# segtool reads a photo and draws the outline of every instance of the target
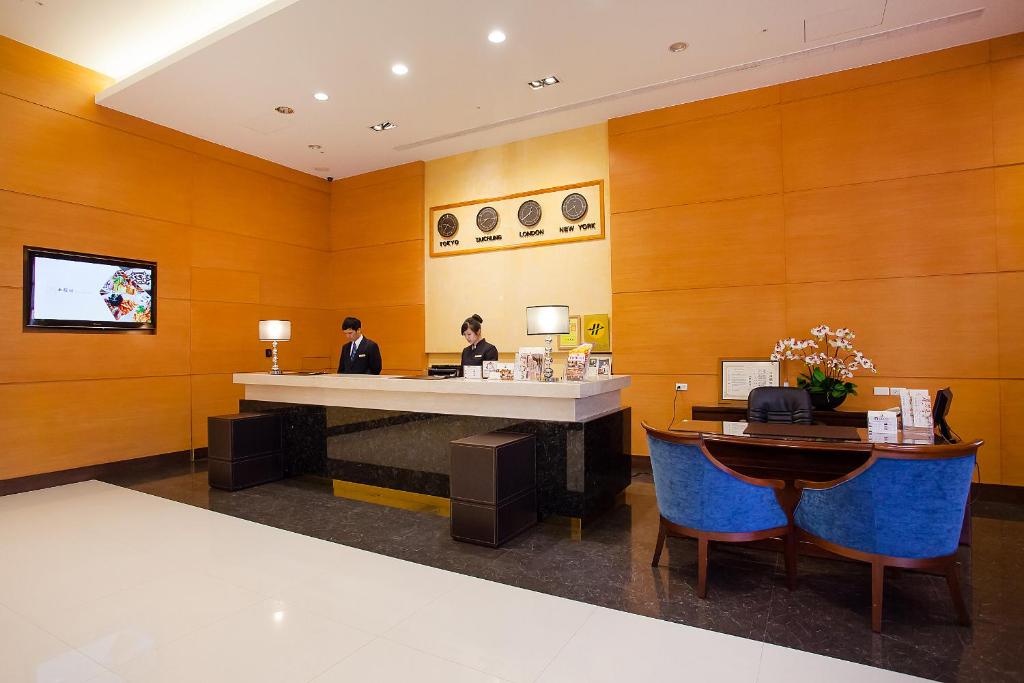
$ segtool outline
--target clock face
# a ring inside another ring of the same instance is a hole
[[[522,203],[518,211],[518,218],[521,224],[526,227],[532,227],[538,224],[541,219],[541,208],[538,202],[532,200],[528,200]]]
[[[578,221],[584,217],[588,210],[588,204],[586,199],[581,193],[571,193],[562,201],[561,209],[563,216],[569,221],[573,222]]]
[[[492,207],[488,206],[483,208],[477,213],[476,220],[477,227],[484,233],[489,233],[497,227],[499,219],[498,212]]]
[[[459,225],[458,220],[455,215],[449,213],[445,213],[437,220],[437,229],[440,236],[446,239],[453,237],[457,233]]]

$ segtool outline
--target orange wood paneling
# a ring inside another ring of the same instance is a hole
[[[187,375],[189,371],[189,309],[187,301],[159,298],[157,304],[158,334],[105,334],[46,331],[22,332],[22,289],[0,287],[0,338],[5,339],[0,357],[0,383],[29,382],[174,375]]]
[[[208,446],[208,427],[207,418],[211,416],[239,413],[238,401],[244,398],[244,386],[232,383],[232,373],[219,374],[193,375],[190,379],[192,448],[202,448]]]
[[[336,308],[388,306],[422,304],[424,300],[424,247],[422,239],[405,242],[336,251],[331,254],[332,287],[330,300]]]
[[[998,273],[998,322],[1000,362],[999,367],[1001,378],[1024,379],[1024,271]]]
[[[189,400],[189,377],[174,377],[48,382],[0,385],[0,431],[4,436],[4,449],[0,461],[0,479],[9,478],[190,449]]]
[[[642,420],[664,430],[673,419],[673,405],[675,409],[675,424],[682,420],[691,418],[692,405],[715,405],[718,401],[718,377],[710,375],[671,375],[633,374],[631,386],[623,391],[622,404],[630,406],[632,415],[631,433],[632,453],[636,455],[649,455],[645,431],[641,425]],[[675,385],[678,381],[688,384],[688,391],[675,392]],[[618,375],[619,368],[613,368]]]
[[[786,83],[781,85],[781,101],[786,102],[815,97],[887,83],[925,76],[964,67],[986,64],[989,57],[989,45],[987,41],[983,41],[929,53]]]
[[[159,293],[160,297],[185,298],[189,297],[189,243],[182,239],[182,225],[10,192],[0,191],[0,285],[21,287],[23,279],[23,247],[27,245],[83,252],[115,255],[158,262]]]
[[[195,167],[195,181],[193,211],[193,223],[198,226],[223,230],[318,249],[326,249],[328,244],[328,222],[330,198],[327,194],[298,185],[278,181],[272,177],[208,158],[197,157]]]
[[[615,372],[625,374],[717,374],[721,357],[763,357],[769,354],[776,340],[786,334],[785,287],[781,285],[766,285],[757,287],[734,287],[613,294],[613,327],[615,338]]]
[[[769,107],[613,136],[609,152],[613,188],[610,193],[613,213],[699,202],[777,193],[781,190],[780,155],[780,115],[777,107]]]
[[[713,287],[726,283],[733,285],[774,284],[786,282],[783,218],[783,202],[781,194],[760,197],[638,211],[616,215],[612,238],[612,291],[620,292]],[[652,245],[657,245],[657,255],[652,254]]]
[[[1024,486],[1024,380],[1007,379],[1000,381],[1001,435],[1002,444],[1001,483],[1005,485]]]
[[[214,301],[244,303],[260,303],[260,278],[259,274],[252,272],[237,270],[202,268],[192,267],[191,272],[192,276],[191,287],[193,301]]]
[[[999,377],[996,284],[996,274],[900,278],[787,285],[788,336],[805,337],[810,328],[821,323],[852,328],[857,334],[857,347],[872,359],[880,372],[892,375],[919,377],[993,378]]]
[[[302,359],[307,356],[329,356],[331,345],[331,324],[328,312],[322,310],[232,303],[212,302],[193,300],[191,304],[191,371],[195,374],[218,374],[270,370],[271,361],[263,352],[272,344],[258,340],[258,321],[262,319],[289,319],[292,323],[292,340],[279,343],[279,364],[283,370],[293,370],[302,368]]]
[[[987,64],[893,83],[888,83],[782,105],[783,159],[786,190],[799,190],[992,166],[992,92]]]
[[[993,61],[1024,56],[1024,33],[1017,33],[990,40],[990,57]]]
[[[996,270],[996,236],[993,199],[993,173],[991,169],[869,183],[786,194],[785,200],[786,244],[786,266],[790,282],[849,280],[862,278],[988,272]]]
[[[331,221],[331,249],[336,250],[386,244],[421,239],[424,210],[424,188],[425,166],[421,161],[338,181],[332,184]]]
[[[186,224],[190,219],[189,202],[191,191],[193,154],[171,146],[126,133],[0,94],[0,130],[4,131],[5,143],[0,146],[0,189],[77,203]]]
[[[615,135],[682,123],[693,120],[775,105],[779,103],[780,99],[778,86],[767,87],[649,111],[612,119],[608,123],[608,134]]]
[[[1024,162],[1024,56],[1018,58],[997,62],[991,64],[991,72],[993,99],[995,162],[999,164],[1019,163]]]
[[[423,372],[426,367],[424,332],[424,304],[417,305],[370,307],[357,306],[336,312],[332,323],[331,367],[336,369],[341,349],[346,341],[341,332],[341,323],[345,317],[352,316],[360,319],[364,335],[380,344],[384,374],[408,374],[412,372]]]
[[[1024,164],[995,169],[996,220],[998,240],[998,264],[1000,270],[1024,270]]]

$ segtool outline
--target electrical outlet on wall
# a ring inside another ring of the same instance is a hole
[[[686,383],[676,383],[675,386],[675,390],[678,391],[687,391],[688,389],[688,384]]]
[[[876,396],[890,396],[890,391],[889,387],[879,387],[877,386],[873,388],[873,394]]]
[[[265,357],[267,358],[271,358],[272,356],[272,349],[268,348],[266,349],[265,350]]]

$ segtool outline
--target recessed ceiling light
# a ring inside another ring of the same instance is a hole
[[[318,144],[310,144],[309,143],[308,148],[312,150],[319,150],[323,147],[322,146]]]
[[[289,115],[294,113],[294,109],[291,107],[282,105],[275,107],[275,111],[279,113]]]
[[[556,84],[560,82],[558,78],[554,76],[548,76],[541,79],[533,80],[527,83],[531,88],[535,90]]]
[[[395,63],[391,68],[392,72],[396,75],[406,75],[409,71],[408,67],[404,64],[400,63]]]
[[[322,92],[316,92],[313,96],[316,100],[321,101],[326,101],[330,98],[326,93]]]
[[[688,43],[680,41],[671,44],[668,48],[670,52],[677,53],[684,51],[688,48]]]
[[[390,121],[385,121],[380,123],[370,126],[370,129],[376,132],[380,132],[392,129],[398,126]]]
[[[496,44],[504,42],[506,40],[506,36],[504,32],[498,29],[493,29],[488,35],[488,40],[491,42]]]

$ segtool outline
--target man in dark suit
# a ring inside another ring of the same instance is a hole
[[[348,341],[343,347],[339,361],[338,374],[369,374],[380,375],[382,368],[382,360],[379,346],[373,341],[363,336],[361,332],[361,321],[353,317],[346,317],[342,325],[342,331]]]

